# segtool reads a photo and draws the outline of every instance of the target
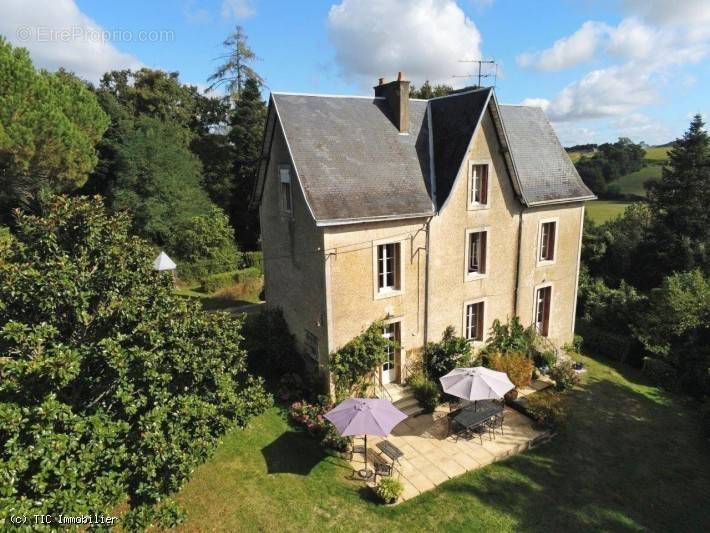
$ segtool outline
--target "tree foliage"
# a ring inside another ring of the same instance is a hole
[[[248,44],[246,34],[242,26],[237,25],[234,32],[229,35],[223,42],[223,46],[228,49],[227,53],[220,58],[224,61],[208,79],[211,83],[209,90],[224,86],[229,94],[237,100],[241,97],[243,89],[248,79],[256,81],[260,85],[265,82],[251,65],[254,61],[258,59]]]
[[[212,274],[234,270],[240,262],[240,253],[234,241],[234,232],[225,213],[214,205],[206,214],[196,215],[181,225],[172,237],[169,248],[176,257],[182,258],[182,262],[178,266],[178,270],[182,277],[199,278]]]
[[[623,176],[641,169],[645,163],[644,159],[645,151],[641,145],[633,143],[630,139],[621,137],[616,143],[606,143],[596,146],[596,152],[591,156],[582,156],[575,164],[580,176],[590,189],[596,194],[603,198],[610,191],[614,181]]]
[[[413,84],[410,89],[410,98],[421,99],[430,99],[436,97],[445,96],[454,92],[453,87],[445,84],[439,84],[432,86],[427,79],[422,86],[417,89]]]
[[[0,35],[0,211],[0,218],[8,221],[10,209],[20,204],[23,199],[34,196],[43,189],[53,192],[68,192],[82,186],[98,161],[95,146],[108,126],[109,120],[98,104],[96,98],[84,82],[64,71],[53,73],[35,70],[27,49],[13,47]]]
[[[245,82],[240,99],[236,102],[230,118],[231,126],[229,137],[233,147],[234,165],[234,180],[232,210],[232,223],[238,230],[237,238],[240,244],[246,249],[255,249],[260,235],[258,212],[249,208],[249,202],[252,191],[255,185],[260,162],[260,158],[264,132],[266,113],[266,108],[260,94],[260,87],[257,80],[250,78]]]
[[[18,213],[14,239],[0,251],[0,443],[0,507],[10,514],[83,514],[109,511],[127,495],[133,511],[124,525],[144,528],[154,515],[152,506],[180,488],[195,467],[209,455],[219,437],[230,427],[242,426],[269,403],[261,384],[247,374],[239,320],[223,313],[206,314],[195,304],[173,295],[171,279],[152,270],[153,249],[146,242],[129,235],[130,221],[124,213],[109,217],[100,199],[57,197],[42,217]],[[172,521],[178,517],[169,506],[159,515]]]

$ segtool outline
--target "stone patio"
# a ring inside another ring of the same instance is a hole
[[[408,500],[452,478],[524,451],[549,437],[547,433],[534,428],[532,420],[506,406],[503,433],[498,430],[492,440],[487,432],[483,437],[483,445],[478,437],[470,439],[447,436],[448,430],[447,410],[438,410],[434,413],[410,417],[397,426],[387,439],[404,453],[394,474],[403,484],[405,488],[401,501]],[[374,461],[389,462],[387,457],[380,458],[376,445],[382,438],[373,436],[368,438],[368,450],[369,468]],[[519,392],[522,397],[547,387],[548,383],[536,382],[530,387]],[[355,454],[350,463],[356,472],[364,467],[364,454]]]

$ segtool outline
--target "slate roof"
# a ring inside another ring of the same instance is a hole
[[[427,102],[410,100],[410,135],[401,135],[390,119],[388,107],[384,98],[335,97],[277,94],[272,94],[273,98],[290,147],[296,169],[311,208],[317,221],[329,221],[396,216],[431,215],[434,209],[427,189],[428,177],[428,139],[419,138]],[[423,158],[420,162],[417,143]]]
[[[473,134],[489,101],[504,151],[516,192],[526,206],[596,198],[583,183],[541,109],[521,106],[497,105],[492,89],[484,88],[435,99],[409,101],[409,135],[400,134],[395,126],[384,98],[319,96],[273,93],[266,135],[268,141],[275,124],[274,109],[285,133],[296,171],[315,219],[320,223],[337,223],[363,219],[396,218],[434,215],[432,197],[436,197],[436,208],[440,209],[449,194]],[[430,152],[433,156],[436,194],[432,194]],[[432,125],[431,144],[429,132],[429,111]],[[270,142],[265,142],[263,155],[267,154]],[[260,177],[262,187],[265,169],[263,164]]]
[[[568,155],[560,143],[552,127],[542,109],[534,107],[507,105],[499,105],[500,112],[509,144],[510,151],[526,204],[531,205],[560,201],[570,201],[574,199],[595,199],[594,195],[582,181]]]
[[[437,207],[441,208],[449,194],[464,158],[474,132],[485,110],[485,107],[492,92],[491,87],[479,90],[471,91],[454,96],[430,100],[432,119],[434,164],[436,180],[436,193]]]

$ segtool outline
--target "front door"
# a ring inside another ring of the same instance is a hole
[[[387,351],[387,359],[381,368],[382,382],[384,384],[392,383],[397,381],[398,376],[397,355],[398,349],[392,346],[388,346]],[[388,339],[393,341],[399,345],[399,323],[391,323],[384,326],[383,336]]]

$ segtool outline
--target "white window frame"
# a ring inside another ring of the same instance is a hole
[[[485,227],[470,228],[465,230],[465,243],[464,266],[464,282],[487,278],[490,270],[490,265],[489,261],[490,255],[491,233],[490,226],[483,226]],[[470,235],[474,233],[480,233],[485,231],[486,235],[486,239],[485,254],[482,259],[485,267],[485,272],[481,273],[469,272],[469,259],[471,239]]]
[[[555,264],[556,260],[557,260],[558,248],[560,224],[558,216],[553,218],[540,219],[538,225],[536,255],[536,266],[546,266]],[[553,246],[553,260],[545,260],[541,258],[542,252],[543,225],[549,223],[555,223],[555,236]]]
[[[467,188],[466,193],[468,210],[475,210],[488,209],[490,206],[490,197],[492,160],[471,160],[468,165]],[[486,203],[475,202],[472,198],[473,180],[474,180],[473,169],[476,166],[486,166],[487,168],[486,172],[487,174],[485,194],[486,196]]]
[[[488,304],[487,298],[480,298],[472,300],[466,301],[463,303],[462,314],[462,336],[469,342],[476,346],[484,346],[487,339],[487,333],[488,329],[487,326]],[[467,323],[467,313],[469,305],[483,304],[483,314],[481,322],[482,324],[482,340],[476,340],[468,338]]]
[[[537,334],[537,320],[538,298],[538,291],[550,287],[550,294],[548,326],[548,332],[546,336],[548,338],[552,338],[552,333],[554,296],[555,290],[552,282],[546,282],[535,286],[533,290],[532,315],[532,323]]]
[[[280,208],[281,212],[291,216],[293,215],[293,177],[290,164],[280,164],[278,167],[278,175],[279,187],[278,191]],[[284,205],[283,184],[288,183],[289,189],[289,201],[290,205],[288,208]],[[283,176],[283,171],[286,171],[288,175],[288,181],[284,181]]]
[[[405,264],[404,260],[406,252],[406,240],[394,239],[373,240],[372,251],[373,279],[373,293],[374,299],[382,299],[404,294],[405,286],[405,272],[404,268]],[[399,245],[399,260],[397,264],[399,271],[395,277],[399,279],[399,288],[392,288],[386,287],[381,290],[379,287],[379,257],[378,252],[379,246],[394,244]]]
[[[318,337],[314,333],[307,329],[304,329],[304,344],[305,350],[310,357],[316,362],[320,362],[319,341]],[[315,341],[315,355],[312,351],[313,346],[309,339],[309,334]]]

